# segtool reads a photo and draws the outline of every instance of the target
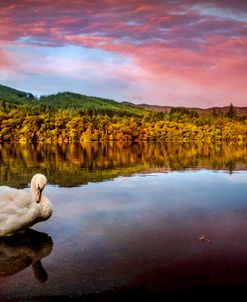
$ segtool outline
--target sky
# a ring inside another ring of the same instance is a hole
[[[0,83],[18,89],[30,92],[37,96],[64,91],[78,92],[82,94],[109,98],[119,101],[164,105],[196,107],[203,108],[233,104],[237,106],[247,106],[247,0],[212,0],[206,1],[184,0],[57,0],[0,0]]]

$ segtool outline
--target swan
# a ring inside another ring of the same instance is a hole
[[[49,199],[44,196],[42,192],[47,182],[46,177],[42,174],[36,174],[32,177],[31,184],[31,195],[28,191],[7,187],[9,186],[0,186],[0,236],[9,236],[14,234],[19,231],[25,230],[38,222],[46,220],[51,216],[53,211],[53,207]]]

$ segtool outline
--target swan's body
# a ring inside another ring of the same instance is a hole
[[[44,175],[40,174],[37,174],[33,176],[31,183],[31,194],[24,190],[20,190],[12,188],[5,186],[0,186],[0,236],[7,236],[12,235],[17,232],[21,230],[26,229],[38,222],[46,220],[52,215],[52,204],[42,193],[47,181]]]

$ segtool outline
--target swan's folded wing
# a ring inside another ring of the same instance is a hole
[[[14,189],[16,188],[11,188],[7,186],[0,186],[0,205],[1,207],[5,205],[3,204],[13,203],[17,205],[19,207],[28,207],[33,201],[31,194],[24,190]]]
[[[31,226],[36,218],[39,214],[39,205],[33,202],[31,195],[27,192],[23,190],[19,190],[6,187],[0,187],[0,236],[3,236],[7,234],[11,234],[23,228]]]

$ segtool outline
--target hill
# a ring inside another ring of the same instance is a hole
[[[11,88],[0,84],[0,104],[11,108],[16,106],[20,109],[24,109],[25,111],[29,111],[33,113],[40,111],[47,112],[67,111],[73,114],[77,113],[98,114],[105,114],[110,116],[116,114],[121,116],[125,115],[130,116],[141,116],[145,115],[146,111],[144,108],[140,108],[118,102],[113,100],[90,96],[82,95],[77,93],[67,92],[60,92],[56,94],[41,96],[39,99],[34,97],[31,93],[29,93]]]
[[[54,111],[59,110],[70,110],[75,111],[78,113],[101,114],[111,115],[115,114],[120,115],[141,116],[146,113],[146,108],[141,108],[135,107],[128,104],[124,104],[110,99],[106,99],[97,97],[82,95],[77,93],[67,92],[61,92],[56,94],[45,96],[43,96],[39,99],[38,104],[47,108]]]

